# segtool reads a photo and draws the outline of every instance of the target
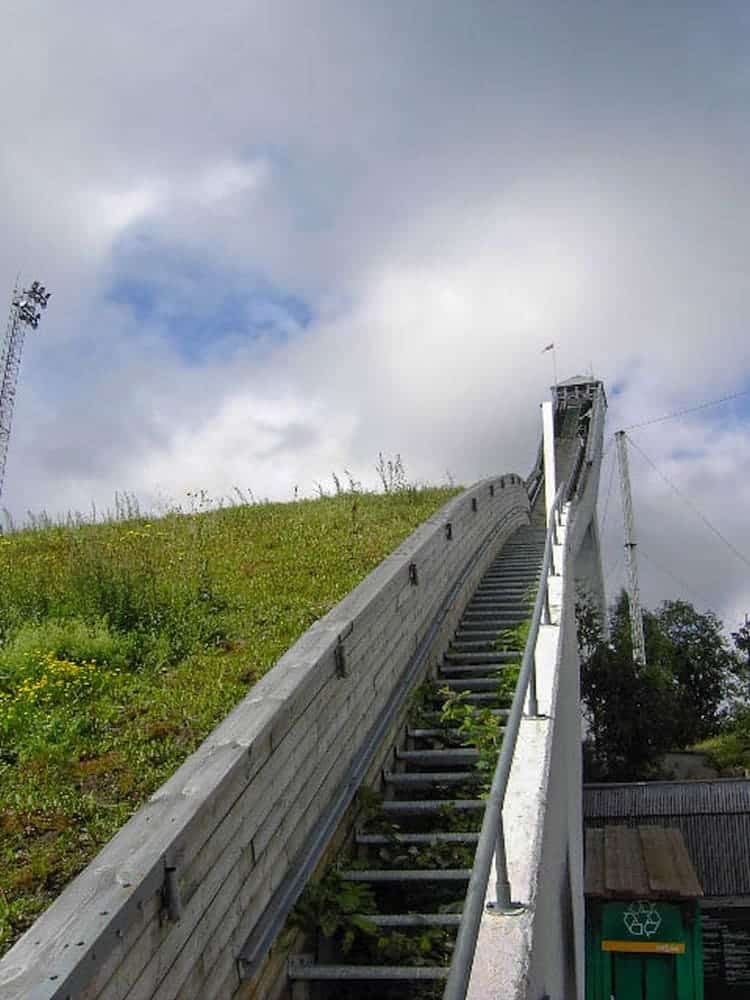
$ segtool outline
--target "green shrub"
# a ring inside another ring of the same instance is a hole
[[[77,664],[92,663],[103,665],[112,670],[127,670],[135,666],[136,644],[133,637],[112,631],[105,620],[85,621],[79,618],[61,619],[54,618],[21,626],[5,646],[0,647],[0,690],[33,676],[46,656],[51,656]]]

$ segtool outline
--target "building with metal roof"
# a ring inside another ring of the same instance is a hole
[[[584,786],[583,805],[584,825],[587,830],[612,827],[644,828],[650,826],[680,830],[705,896],[700,900],[706,982],[706,1000],[721,1000],[725,998],[750,997],[750,778],[636,783],[588,784]]]
[[[650,825],[667,826],[681,831],[706,897],[746,898],[750,906],[750,779],[718,779],[698,781],[598,784],[585,784],[583,805],[584,823],[587,828],[611,825],[639,826]]]

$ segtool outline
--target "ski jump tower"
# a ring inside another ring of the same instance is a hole
[[[2,496],[6,463],[18,378],[26,332],[28,328],[37,329],[41,316],[41,311],[46,309],[51,294],[39,282],[34,280],[28,289],[19,290],[17,284],[12,297],[5,337],[0,358],[0,496]]]

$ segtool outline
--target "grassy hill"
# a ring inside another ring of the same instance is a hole
[[[286,504],[262,504],[159,519],[20,532],[0,538],[0,950],[2,953],[127,819],[174,770],[312,622],[324,614],[422,522],[457,492],[449,489],[403,489],[383,495],[357,493]]]

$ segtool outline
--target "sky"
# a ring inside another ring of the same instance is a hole
[[[111,509],[116,491],[138,495],[143,509],[157,510],[199,494],[284,499],[332,488],[332,472],[375,486],[377,454],[401,455],[411,481],[470,483],[487,474],[530,471],[539,434],[539,403],[550,394],[552,341],[560,378],[592,371],[605,382],[610,403],[607,433],[750,388],[747,170],[750,139],[750,7],[744,2],[668,2],[445,0],[223,0],[222,4],[134,0],[118,6],[84,1],[5,0],[0,96],[4,140],[0,149],[0,286],[9,301],[15,279],[42,281],[53,294],[39,329],[27,337],[2,503],[19,522],[27,510],[57,513]],[[750,396],[632,431],[631,467],[645,604],[681,597],[716,611],[734,629],[750,609],[750,544],[745,513],[750,503]],[[623,584],[622,523],[612,447],[605,456],[600,512],[609,597]]]

